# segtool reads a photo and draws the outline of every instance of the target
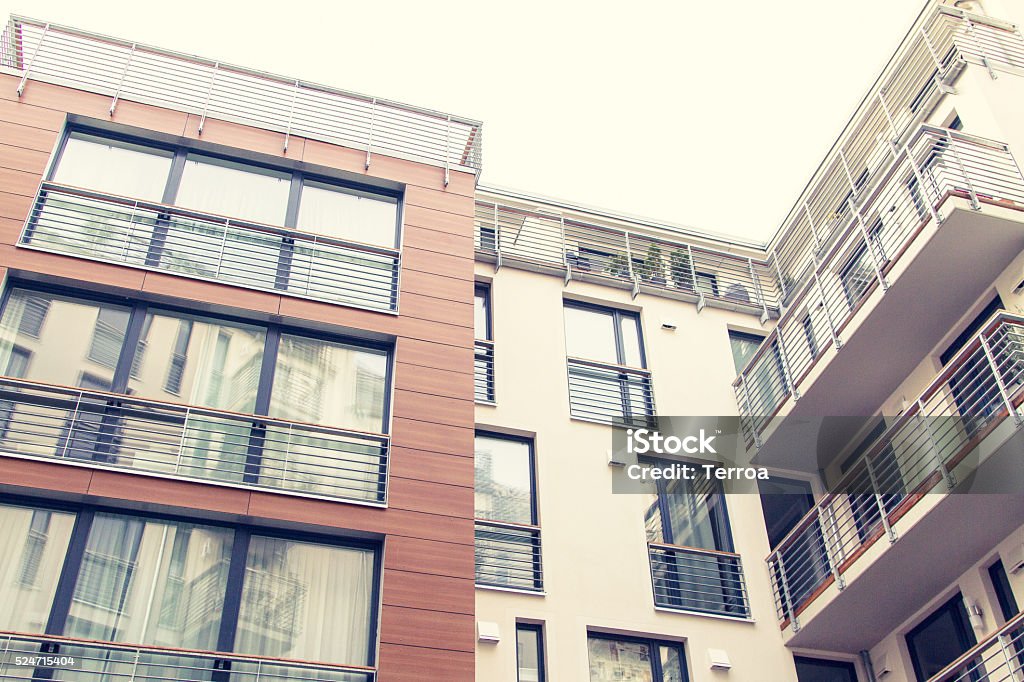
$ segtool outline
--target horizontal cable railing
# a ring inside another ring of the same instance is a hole
[[[1024,39],[1015,27],[999,20],[940,5],[932,9],[917,30],[910,33],[872,89],[789,213],[769,250],[779,272],[788,299],[810,284],[810,273],[820,255],[840,233],[851,213],[852,201],[878,183],[893,161],[892,145],[900,147],[918,124],[925,120],[943,93],[953,92],[952,85],[967,62],[1024,75]]]
[[[873,290],[888,288],[887,274],[929,221],[941,222],[939,211],[950,196],[968,199],[974,207],[987,203],[1024,210],[1024,178],[1006,144],[924,124],[898,152],[882,180],[850,201],[844,224],[821,254],[810,274],[809,284],[793,296],[785,313],[734,382],[746,445],[760,444],[760,434],[788,397],[798,394],[810,371],[828,347],[841,347],[843,330]]]
[[[656,543],[648,544],[655,605],[659,607],[745,618],[751,617],[741,559],[738,554]]]
[[[651,374],[648,370],[585,360],[577,358],[567,358],[570,413],[574,418],[616,425],[652,425],[656,415]]]
[[[961,350],[906,411],[872,442],[833,488],[836,492],[824,496],[773,550],[768,560],[779,620],[796,622],[795,617],[831,581],[844,588],[843,574],[866,548],[882,537],[895,540],[892,524],[925,494],[944,483],[943,491],[955,487],[955,469],[1008,416],[1016,428],[1022,424],[1021,404],[1024,400],[1024,317],[999,313]]]
[[[17,92],[20,97],[29,79],[63,85],[112,97],[109,112],[113,115],[120,100],[130,100],[200,115],[199,134],[210,117],[284,133],[283,148],[286,152],[291,136],[300,136],[366,150],[366,167],[371,165],[373,152],[445,167],[447,183],[450,168],[479,172],[482,161],[482,123],[473,120],[232,65],[19,16],[12,16],[3,35],[2,66],[21,77]]]
[[[0,680],[73,680],[79,682],[211,682],[216,679],[222,682],[282,682],[288,681],[331,682],[373,682],[377,679],[376,670],[370,667],[342,665],[221,652],[213,652],[76,639],[40,634],[0,633]]]
[[[629,230],[613,228],[534,210],[526,210],[495,201],[477,200],[475,217],[475,245],[478,258],[495,261],[499,267],[506,265],[552,272],[568,278],[587,278],[654,294],[679,297],[695,301],[700,305],[718,303],[763,316],[777,316],[781,298],[777,274],[769,262]]]
[[[401,253],[396,250],[237,220],[181,208],[51,183],[43,183],[19,241],[19,246],[185,276],[271,292],[376,310],[397,311]]]
[[[532,525],[477,519],[475,523],[475,575],[476,585],[533,591],[543,591],[543,580],[540,527]]]
[[[994,632],[952,662],[938,673],[929,678],[928,682],[1019,682],[1024,671],[1024,612],[1012,618]]]
[[[227,411],[0,377],[0,454],[203,481],[220,484],[304,494],[376,504],[385,503],[389,445],[389,436]]]
[[[476,339],[475,344],[474,367],[474,390],[476,402],[491,403],[495,402],[494,361],[494,344],[492,341]]]

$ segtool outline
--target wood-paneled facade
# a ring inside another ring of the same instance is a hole
[[[364,170],[365,152],[292,136],[285,154],[282,134],[207,118],[200,137],[198,115],[123,101],[108,115],[111,98],[30,80],[21,99],[16,94],[18,78],[0,74],[0,272],[4,277],[45,281],[285,323],[301,327],[368,334],[394,342],[394,357],[389,504],[383,509],[281,494],[0,456],[0,490],[23,495],[100,502],[126,508],[146,508],[342,535],[382,537],[384,550],[379,628],[378,678],[384,682],[431,679],[472,681],[474,669],[473,476],[473,218],[475,177],[453,170],[446,188],[444,169],[374,154],[370,169]],[[398,316],[19,248],[16,244],[49,160],[69,114],[204,142],[400,184],[403,192],[402,265]]]

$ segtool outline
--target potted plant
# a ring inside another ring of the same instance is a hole
[[[672,279],[675,287],[692,293],[696,291],[690,255],[688,251],[683,249],[676,249],[670,255],[670,270]]]
[[[643,262],[642,273],[643,280],[655,285],[662,286],[666,284],[664,265],[660,247],[655,243],[651,243],[648,249],[646,257]]]
[[[612,254],[608,261],[608,274],[616,277],[620,277],[628,279],[630,276],[629,263],[627,257],[623,254]]]

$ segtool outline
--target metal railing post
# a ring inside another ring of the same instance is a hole
[[[182,426],[182,434],[179,443],[174,472],[179,473],[182,461],[185,444],[188,434],[189,421],[191,413],[191,406],[186,409],[185,417]]]
[[[134,219],[138,206],[138,201],[134,201],[128,220],[128,225],[126,230],[126,234],[122,249],[121,261],[128,261],[128,254],[131,236],[133,231]]]
[[[972,210],[980,210],[980,203],[977,194],[961,158],[954,143],[953,139],[948,130],[945,132],[945,137],[948,147],[952,152],[955,159],[956,160],[968,189]]]
[[[935,464],[946,484],[948,490],[952,490],[956,484],[955,478],[945,465],[934,434],[925,411],[925,406],[923,399],[919,398],[917,402],[918,408],[918,412],[917,416],[924,429],[929,449],[932,453]]]
[[[633,284],[632,293],[632,298],[635,299],[639,292],[639,279],[634,269],[630,239],[630,231],[624,231],[627,265],[628,267],[629,277]]]
[[[283,147],[283,151],[286,155],[289,146],[290,136],[298,90],[299,90],[299,81],[296,79],[293,86],[292,95],[290,102],[286,127],[286,132]]]
[[[372,98],[370,112],[370,122],[368,132],[366,151],[366,155],[364,165],[364,170],[369,170],[371,163],[371,158],[374,129],[376,116],[377,102],[377,98]],[[497,211],[497,203],[495,203],[495,211]]]
[[[918,184],[919,190],[921,194],[921,200],[925,203],[932,218],[937,226],[941,224],[942,218],[938,213],[935,204],[928,200],[926,192],[926,184],[924,176],[914,160],[913,155],[908,145],[904,143],[903,150],[907,157],[907,161]],[[910,200],[913,201],[913,196]]]
[[[572,270],[568,260],[568,255],[565,232],[565,220],[563,215],[559,215],[559,228],[560,250],[564,267],[566,272],[565,276],[564,285],[567,285],[572,278]]]
[[[846,587],[845,579],[840,572],[838,562],[831,548],[830,533],[826,530],[826,526],[824,520],[822,506],[816,506],[818,519],[818,524],[821,531],[825,557],[833,576],[837,588],[841,591]]]
[[[895,543],[898,538],[895,530],[891,527],[884,501],[870,458],[865,457],[865,466],[868,474],[872,489],[874,491],[873,495],[880,514],[880,519],[890,543]]]
[[[788,297],[788,293],[784,277],[779,264],[777,251],[773,250],[770,255],[772,262],[773,262],[779,284],[781,298],[783,302]]]
[[[761,324],[767,322],[770,317],[767,305],[761,285],[753,264],[752,258],[748,258],[748,266],[754,290],[761,303],[762,311],[762,315],[760,319]]]
[[[937,70],[941,72],[942,68],[942,64],[940,58],[923,26],[919,30],[929,53]]]
[[[495,202],[493,216],[495,245],[494,245],[496,258],[495,269],[495,273],[501,269],[502,261],[500,227],[499,216],[499,208],[497,202]]]
[[[893,141],[897,140],[899,136],[896,126],[888,106],[883,95],[883,91],[879,90],[878,95],[878,99],[891,131]],[[890,144],[890,151],[893,155],[894,159],[898,157],[898,154],[893,146]]]
[[[131,65],[137,48],[137,43],[132,43],[131,49],[116,89],[110,106],[108,112],[109,116],[113,116],[126,76]]]
[[[43,31],[30,59],[26,66],[18,86],[16,90],[18,98],[22,96],[32,68],[42,45],[50,29],[50,23],[46,23],[44,27]]]
[[[800,394],[796,386],[794,377],[786,348],[780,328],[776,327],[776,337],[779,347],[779,355],[781,362],[784,375],[784,379],[795,402],[800,399]]]
[[[803,200],[803,205],[815,244],[814,261],[817,264],[817,251],[822,247],[822,242],[819,235],[808,204],[806,200]]]
[[[788,611],[791,624],[794,633],[800,631],[800,626],[799,619],[793,607],[788,581],[785,570],[783,557],[781,552],[776,552],[776,559],[779,570],[780,582],[781,580],[780,589],[784,604],[784,609]]]
[[[201,135],[204,127],[210,102],[218,73],[219,71],[220,61],[214,63],[214,66],[212,70],[206,98],[197,131],[197,135]]]
[[[226,243],[230,226],[230,219],[226,219],[225,222],[223,235],[219,249],[217,261],[217,265],[214,277],[219,279],[221,272],[226,247]]]
[[[1008,390],[999,370],[999,367],[992,352],[988,341],[983,334],[979,336],[981,346],[992,371],[1001,397],[1007,408],[1008,414],[1012,416],[1017,426],[1021,425],[1024,420],[1014,405]]]
[[[450,180],[450,159],[451,155],[450,148],[451,122],[451,117],[450,113],[447,117],[445,143],[444,172],[444,188],[448,187]]]
[[[887,290],[889,285],[881,269],[883,265],[872,243],[872,239],[865,226],[857,195],[858,189],[852,175],[842,149],[840,147],[838,154],[849,183],[851,190],[849,205],[855,217],[860,232],[863,239],[879,284],[883,292]]]
[[[691,245],[686,244],[689,264],[694,290],[698,297],[697,310],[699,312],[706,306],[706,302],[704,294],[700,288],[698,282]]]
[[[838,333],[837,328],[833,320],[829,305],[825,297],[824,289],[821,283],[819,274],[816,268],[812,270],[813,279],[819,296],[821,300],[826,322],[829,330],[832,341],[837,351],[842,348],[842,340]]]
[[[760,449],[763,444],[758,432],[756,424],[754,420],[753,405],[750,399],[749,392],[747,388],[746,377],[745,373],[741,372],[739,379],[739,383],[737,387],[740,393],[740,397],[742,404],[746,406],[747,413],[749,420],[753,440],[756,449]]]

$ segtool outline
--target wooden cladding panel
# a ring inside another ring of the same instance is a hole
[[[316,328],[349,328],[396,339],[389,507],[385,509],[141,475],[0,457],[0,486],[25,493],[41,490],[84,499],[119,500],[130,507],[185,510],[248,521],[264,519],[328,533],[365,533],[385,537],[379,670],[381,680],[473,680],[473,425],[473,223],[475,176],[453,170],[446,188],[443,169],[372,153],[369,171],[365,168],[366,152],[293,136],[285,152],[283,134],[207,118],[201,140],[339,169],[361,177],[381,178],[405,184],[400,315],[385,314],[22,249],[14,248],[59,131],[69,113],[199,139],[196,115],[121,100],[112,118],[107,114],[111,98],[32,81],[20,101],[14,94],[18,78],[0,74],[0,263],[10,268],[70,282],[88,282],[129,295],[137,291],[155,299],[191,302],[196,309],[242,308],[258,316]]]

